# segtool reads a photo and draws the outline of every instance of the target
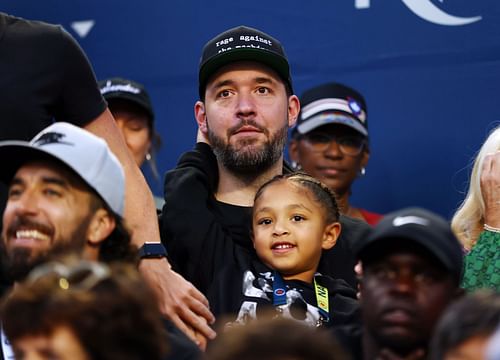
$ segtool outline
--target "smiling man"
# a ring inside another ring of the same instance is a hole
[[[3,216],[1,249],[2,265],[12,281],[22,280],[33,267],[44,262],[50,257],[62,253],[75,252],[86,259],[108,261],[118,259],[122,260],[130,257],[134,254],[130,244],[130,236],[123,223],[125,180],[122,167],[103,140],[82,129],[70,124],[60,122],[46,128],[30,142],[16,141],[5,141],[0,143],[0,156],[4,159],[0,179],[9,187],[7,204]]]
[[[461,246],[444,219],[426,210],[415,208],[408,208],[389,214],[377,225],[369,236],[354,244],[354,249],[363,266],[363,277],[361,281],[361,304],[363,325],[361,335],[353,332],[347,337],[354,359],[424,359],[433,330],[440,317],[449,304],[463,293],[459,287],[462,265],[462,255]]]

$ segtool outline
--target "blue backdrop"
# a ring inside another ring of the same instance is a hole
[[[415,205],[425,207],[450,217],[464,195],[471,160],[489,131],[500,122],[500,108],[497,104],[500,92],[500,2],[484,0],[342,0],[208,1],[194,0],[148,1],[46,0],[42,1],[4,0],[0,11],[27,18],[62,24],[80,43],[92,62],[97,77],[122,76],[141,81],[149,89],[156,110],[157,128],[163,137],[164,145],[159,154],[158,165],[161,172],[173,167],[179,155],[194,144],[196,131],[192,105],[197,99],[197,65],[203,44],[217,33],[241,24],[258,28],[280,39],[284,45],[291,62],[295,91],[299,94],[308,87],[332,80],[343,82],[360,90],[367,99],[372,152],[365,177],[358,180],[353,190],[353,203],[378,212],[385,212],[405,206]],[[154,191],[161,194],[161,183],[151,180]],[[85,23],[91,29],[84,34]]]

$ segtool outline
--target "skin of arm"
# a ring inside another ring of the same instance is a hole
[[[173,321],[176,326],[185,333],[203,349],[206,344],[206,338],[215,338],[215,332],[208,326],[215,320],[208,307],[208,300],[194,286],[172,270],[167,260],[163,259],[148,259],[140,261],[139,270],[158,296],[161,310],[163,314]],[[102,114],[86,125],[85,129],[106,140],[109,146],[124,168],[126,179],[125,220],[132,232],[132,241],[137,247],[141,247],[145,240],[149,242],[160,242],[160,237],[155,205],[152,194],[139,168],[136,164],[110,112],[107,108]]]

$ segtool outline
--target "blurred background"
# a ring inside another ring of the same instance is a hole
[[[98,79],[114,76],[126,77],[143,83],[150,92],[156,115],[156,127],[164,140],[156,161],[161,174],[174,166],[179,155],[193,146],[197,132],[192,108],[197,98],[197,72],[200,53],[205,42],[222,31],[241,24],[257,28],[279,39],[284,46],[291,64],[295,93],[299,95],[308,88],[329,81],[342,82],[360,91],[368,102],[368,123],[371,142],[371,156],[365,177],[355,182],[351,203],[381,213],[407,206],[422,206],[450,218],[464,195],[472,158],[491,129],[500,123],[500,2],[484,0],[318,0],[230,1],[172,0],[168,1],[44,0],[2,0],[0,11],[21,17],[60,24],[76,38],[90,59]],[[155,194],[162,194],[162,181],[156,180],[144,169]]]

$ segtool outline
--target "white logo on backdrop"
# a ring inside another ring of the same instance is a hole
[[[435,24],[449,26],[454,26],[467,25],[478,21],[482,19],[482,16],[464,17],[460,17],[449,14],[437,6],[429,0],[400,0],[415,14],[425,20]],[[371,2],[370,0],[355,0],[355,8],[360,9],[365,9],[370,8]],[[442,3],[445,0],[438,0]]]

